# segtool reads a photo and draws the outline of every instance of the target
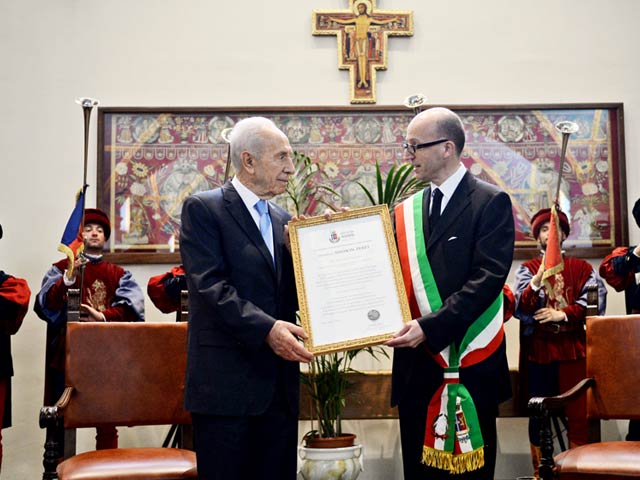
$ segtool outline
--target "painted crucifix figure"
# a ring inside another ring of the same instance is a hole
[[[350,75],[351,103],[376,103],[375,83],[377,70],[385,70],[387,66],[387,44],[389,36],[413,36],[413,15],[411,11],[376,10],[375,0],[349,0],[350,10],[313,10],[312,22],[314,35],[336,35],[339,49],[338,56],[340,69],[349,69]]]

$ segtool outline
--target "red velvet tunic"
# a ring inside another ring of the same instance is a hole
[[[81,302],[89,305],[104,314],[107,321],[137,321],[138,317],[133,309],[122,303],[113,305],[115,295],[121,279],[125,273],[125,269],[108,262],[100,261],[88,263],[85,267],[83,289]],[[78,274],[74,285],[66,287],[62,275],[46,294],[46,303],[48,310],[62,310],[67,303],[67,288],[80,288],[80,277]],[[54,264],[62,273],[67,269],[68,259],[64,259]]]
[[[14,334],[18,331],[27,312],[31,293],[26,280],[8,275],[0,283],[0,322],[0,332],[10,335]],[[4,272],[0,272],[0,277],[5,277]]]
[[[631,268],[627,269],[623,272],[616,272],[614,268],[614,259],[621,257],[625,257],[629,252],[629,247],[618,247],[602,261],[599,271],[600,275],[617,291],[620,292],[625,290],[629,284],[635,283],[635,271]]]
[[[625,305],[627,314],[635,314],[640,313],[640,287],[636,280],[636,276],[640,271],[640,259],[633,254],[634,246],[629,247],[621,247],[615,248],[613,252],[606,257],[601,264],[599,270],[600,275],[618,292],[625,291]]]
[[[11,336],[18,331],[27,312],[31,293],[26,280],[7,275],[0,270],[0,397],[0,428],[8,428],[11,424],[10,379],[14,374],[11,351]]]
[[[175,266],[170,271],[150,278],[147,287],[147,293],[152,302],[161,312],[166,313],[177,312],[180,308],[180,279],[184,279],[185,272],[183,266]],[[176,282],[177,287],[168,291],[168,282]]]
[[[144,321],[144,297],[142,291],[129,272],[118,266],[98,259],[92,259],[85,265],[81,303],[89,305],[104,315],[106,321]],[[64,274],[69,260],[63,259],[52,266],[46,274],[40,292],[36,295],[35,310],[39,317],[48,322],[51,328],[47,328],[47,365],[58,371],[63,371],[64,363],[64,341],[66,318],[66,306],[69,288],[80,288],[80,276],[78,275],[73,285],[67,287],[64,282]],[[48,397],[49,391],[45,393],[45,401],[56,401],[58,398]]]
[[[538,363],[547,364],[557,360],[572,360],[586,357],[586,335],[583,327],[586,315],[586,306],[575,302],[584,294],[584,289],[594,272],[590,264],[582,259],[564,256],[564,269],[561,273],[565,287],[561,289],[563,298],[567,306],[559,308],[556,300],[552,300],[544,293],[540,299],[540,291],[534,291],[528,281],[520,296],[517,311],[531,316],[538,309],[547,306],[564,311],[567,317],[567,322],[562,326],[563,330],[556,333],[550,324],[546,327],[536,324],[531,339],[531,345],[529,359]],[[539,257],[523,263],[520,273],[525,275],[519,280],[526,280],[527,272],[529,281],[539,269],[542,259]]]

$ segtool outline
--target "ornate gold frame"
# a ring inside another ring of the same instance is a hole
[[[322,354],[359,348],[381,344],[392,336],[399,329],[374,335],[332,343],[318,344],[314,341],[312,323],[317,320],[310,318],[310,314],[308,293],[305,284],[305,271],[301,256],[301,249],[306,249],[307,245],[301,245],[298,232],[301,229],[327,223],[337,223],[369,216],[379,216],[384,232],[384,240],[388,254],[387,258],[392,270],[399,308],[402,316],[402,322],[405,323],[411,320],[411,316],[401,271],[399,259],[395,244],[393,230],[388,209],[385,205],[377,205],[333,214],[330,221],[321,216],[289,223],[289,232],[291,243],[291,249],[295,274],[301,322],[309,337],[305,342],[305,347],[314,354]],[[384,259],[372,259],[371,261],[384,261]]]

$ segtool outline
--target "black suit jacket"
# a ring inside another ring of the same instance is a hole
[[[423,218],[427,253],[443,304],[439,310],[417,319],[426,336],[424,344],[417,347],[396,349],[394,353],[392,384],[392,405],[405,402],[426,406],[443,380],[443,370],[428,352],[437,353],[453,342],[459,345],[468,328],[501,293],[512,262],[514,242],[514,226],[511,202],[508,195],[496,187],[474,178],[468,171],[453,194],[433,232],[429,232],[428,215],[430,189],[424,193]],[[497,405],[511,396],[510,381],[504,340],[495,353],[483,362],[460,370],[460,380],[469,390],[477,407],[484,410],[497,409]]]
[[[276,319],[294,322],[297,303],[291,256],[284,244],[283,228],[290,218],[287,212],[270,202],[269,207],[274,236],[275,266],[258,228],[234,187],[229,182],[220,188],[187,197],[182,210],[180,248],[187,279],[189,298],[188,350],[185,393],[185,409],[201,414],[235,416],[256,415],[264,412],[270,404],[277,387],[283,389],[292,412],[297,415],[299,398],[299,363],[286,361],[276,355],[264,341]]]

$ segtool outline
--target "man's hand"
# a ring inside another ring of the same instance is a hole
[[[640,257],[640,242],[635,248],[633,251],[633,252],[636,256]]]
[[[106,322],[105,316],[100,312],[94,308],[87,304],[81,304],[81,311],[87,313],[88,317],[85,321],[93,321]]]
[[[530,282],[534,285],[536,289],[540,289],[542,282],[542,277],[544,270],[544,262],[542,262],[538,270]]]
[[[324,212],[323,211],[323,216],[326,221],[331,221],[332,219],[333,214],[337,213],[341,213],[345,212],[350,211],[350,207],[344,207],[344,206],[339,208],[338,212],[336,212],[329,208],[326,208]]]
[[[65,270],[65,278],[66,276],[68,282],[73,283],[75,282],[76,278],[76,274],[80,268],[87,264],[89,260],[83,255],[81,254],[75,259],[74,263],[73,276],[71,277],[68,275],[70,274],[69,270]]]
[[[396,348],[410,347],[414,348],[424,341],[426,337],[422,329],[416,320],[412,320],[404,325],[403,328],[396,333],[393,338],[384,343],[384,345]]]
[[[537,310],[532,317],[541,324],[551,322],[557,322],[564,321],[566,317],[564,312],[560,310],[556,310],[551,308],[546,307]]]
[[[284,228],[284,241],[287,249],[291,254],[290,236],[288,223]],[[323,216],[326,221],[331,221],[332,216],[335,212],[328,208],[324,210]],[[300,215],[300,217],[294,216],[293,215],[289,222],[290,224],[299,220],[305,220],[308,218],[304,215]],[[349,207],[340,207],[339,211],[342,212],[349,211]]]
[[[287,223],[284,228],[284,235],[285,245],[288,251],[291,253],[290,240],[289,227]],[[324,210],[323,216],[326,221],[331,221],[332,216],[335,212],[328,208]],[[305,220],[308,218],[304,215],[300,215],[300,217],[294,216],[290,219],[289,223],[293,223],[301,220]],[[342,212],[349,211],[349,207],[341,207],[339,211]]]
[[[290,254],[291,252],[291,248],[290,239],[289,228],[288,224],[284,226],[284,238],[285,246],[289,252]],[[306,220],[307,217],[304,215],[300,215],[300,217],[294,216],[290,219],[290,223],[296,222],[299,220]]]
[[[267,343],[277,355],[287,360],[308,363],[313,359],[313,354],[306,349],[297,339],[296,336],[305,339],[309,337],[302,327],[297,326],[291,323],[280,320],[277,320],[274,324],[266,338]]]

